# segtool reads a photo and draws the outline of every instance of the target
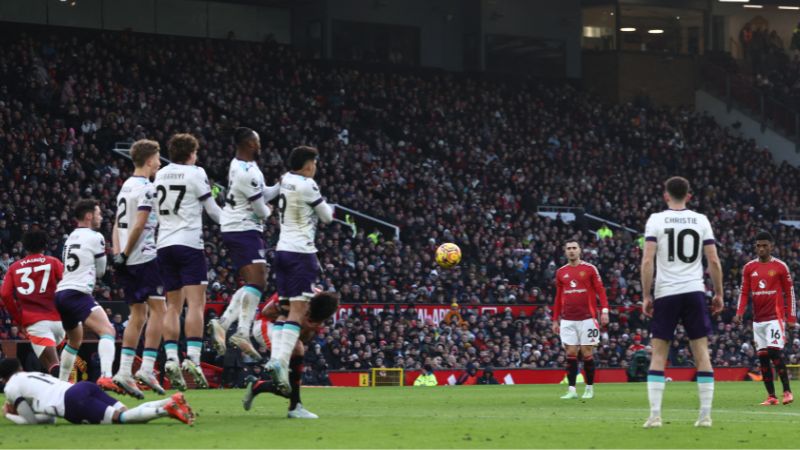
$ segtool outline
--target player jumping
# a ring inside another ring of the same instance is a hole
[[[278,205],[281,225],[274,263],[279,299],[281,303],[290,305],[287,320],[274,322],[271,358],[264,368],[272,374],[276,387],[286,396],[292,391],[289,379],[289,361],[298,339],[301,329],[300,324],[308,311],[308,303],[313,295],[312,287],[318,277],[320,269],[316,254],[315,237],[317,222],[330,223],[333,218],[333,208],[328,205],[320,194],[319,189],[313,178],[317,170],[318,151],[314,148],[302,146],[292,149],[289,158],[290,171],[283,175],[280,182]],[[267,201],[272,199],[268,196]]]
[[[158,214],[159,228],[157,244],[158,263],[162,272],[167,301],[167,309],[163,332],[166,356],[165,371],[172,385],[181,390],[186,390],[186,384],[180,369],[188,371],[200,388],[207,388],[208,384],[200,365],[204,325],[203,321],[207,283],[207,266],[202,235],[202,214],[204,210],[214,222],[219,223],[221,210],[212,197],[211,187],[204,169],[195,165],[199,146],[197,139],[189,134],[175,134],[168,142],[168,150],[172,163],[158,171],[155,182],[158,198]],[[187,344],[187,357],[181,366],[178,352],[178,341],[180,334],[180,316],[184,307],[184,303],[188,303],[184,326]]]
[[[67,343],[61,352],[60,380],[67,381],[73,368],[78,351],[83,339],[83,324],[99,336],[98,353],[100,358],[101,374],[97,382],[102,388],[120,393],[127,393],[112,381],[112,367],[114,362],[116,333],[103,309],[92,296],[96,280],[104,275],[106,268],[105,238],[98,231],[102,222],[102,214],[98,201],[91,199],[77,201],[74,207],[74,216],[77,220],[77,227],[69,236],[64,244],[63,257],[65,268],[63,279],[58,283],[55,300],[57,309],[61,316],[67,337]]]
[[[24,372],[17,359],[6,359],[0,362],[0,380],[4,381],[6,401],[3,408],[5,417],[16,424],[22,425],[43,424],[53,424],[58,416],[74,424],[128,424],[149,422],[154,419],[167,416],[191,425],[194,420],[194,413],[181,393],[176,393],[172,397],[157,401],[148,402],[131,409],[102,391],[95,384],[83,381],[74,385],[45,374]]]
[[[263,238],[263,220],[272,213],[263,198],[264,177],[256,162],[261,149],[259,134],[248,128],[237,128],[234,134],[236,149],[236,157],[231,161],[228,174],[228,187],[225,200],[226,204],[222,211],[221,220],[222,239],[229,250],[234,266],[246,284],[235,292],[226,310],[220,320],[212,319],[209,323],[209,334],[219,355],[224,355],[226,333],[231,324],[238,321],[237,332],[230,337],[230,342],[238,347],[245,353],[256,360],[260,360],[261,356],[253,347],[250,341],[250,328],[263,292],[266,287],[267,268],[265,256],[266,250]]]
[[[158,219],[154,209],[156,204],[156,187],[150,180],[160,168],[160,149],[157,141],[139,140],[132,145],[131,154],[135,169],[133,175],[123,184],[117,197],[117,210],[113,231],[114,265],[118,269],[117,278],[124,290],[126,303],[131,307],[128,324],[124,331],[119,368],[112,380],[134,397],[144,398],[137,386],[137,379],[162,396],[164,391],[153,373],[158,351],[166,308],[162,282],[157,260],[155,235]],[[146,321],[147,325],[141,367],[133,378],[132,367],[140,337]]]
[[[301,380],[304,368],[303,363],[305,352],[305,347],[303,343],[309,341],[338,309],[338,296],[330,292],[319,292],[311,298],[307,314],[302,318],[300,336],[291,355],[289,380],[292,388],[288,413],[288,418],[315,419],[319,417],[303,407],[300,396]],[[289,309],[273,299],[264,307],[258,319],[254,322],[252,333],[256,341],[262,346],[267,348],[271,346],[270,336],[273,329],[273,322],[285,319]],[[244,410],[250,410],[254,399],[259,393],[269,392],[279,396],[287,397],[271,381],[257,380],[250,380],[247,386],[243,404]]]
[[[714,378],[708,348],[708,336],[711,332],[711,325],[705,293],[701,248],[707,260],[714,291],[711,309],[712,314],[718,314],[723,308],[722,288],[723,284],[721,265],[717,253],[713,231],[706,216],[687,209],[686,204],[691,198],[688,181],[681,177],[672,177],[666,181],[664,197],[669,209],[651,215],[647,222],[645,233],[646,240],[641,267],[641,276],[644,314],[651,318],[651,330],[653,351],[648,376],[648,394],[650,405],[650,416],[643,426],[647,428],[662,427],[661,407],[665,384],[664,371],[669,350],[678,321],[682,322],[690,341],[691,348],[697,370],[697,383],[700,402],[699,419],[693,424],[697,427],[708,427],[712,425],[711,412],[714,388]],[[652,294],[654,265],[656,260],[658,269],[655,281],[655,301]]]
[[[63,277],[64,265],[55,257],[43,255],[47,245],[47,234],[41,230],[32,230],[23,235],[22,242],[27,255],[10,266],[0,287],[0,296],[13,320],[24,328],[30,338],[32,347],[44,370],[54,376],[58,376],[59,362],[56,346],[63,341],[65,333],[54,301],[57,284]],[[19,309],[16,304],[17,300],[21,304]]]
[[[773,249],[773,239],[770,233],[763,231],[757,234],[755,244],[756,251],[758,258],[747,263],[742,270],[742,283],[737,312],[733,319],[736,324],[741,323],[742,317],[746,310],[749,296],[752,295],[754,316],[753,323],[754,337],[764,383],[768,394],[767,398],[761,405],[778,405],[779,401],[775,394],[773,369],[770,363],[774,364],[783,386],[782,404],[793,403],[793,395],[790,388],[789,378],[782,353],[786,340],[785,322],[792,324],[796,323],[796,303],[791,274],[786,263],[770,255]]]
[[[577,241],[571,239],[565,243],[564,248],[568,263],[557,270],[555,281],[557,290],[552,321],[553,332],[558,333],[567,353],[567,374],[569,385],[568,391],[561,399],[577,399],[576,382],[578,371],[578,356],[582,357],[586,378],[586,387],[582,398],[589,399],[594,397],[593,386],[595,370],[593,356],[593,347],[599,343],[600,327],[609,324],[609,314],[607,297],[599,272],[595,266],[580,259],[581,247]],[[601,309],[600,324],[596,321],[597,316],[596,303],[599,298]]]

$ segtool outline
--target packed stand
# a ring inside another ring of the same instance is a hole
[[[470,75],[346,65],[300,60],[292,50],[279,44],[197,40],[123,33],[63,31],[23,34],[11,29],[2,36],[0,64],[0,172],[0,266],[21,256],[20,235],[33,226],[48,230],[51,254],[59,255],[63,238],[71,229],[66,207],[81,196],[95,196],[103,202],[106,220],[101,231],[110,236],[116,190],[131,172],[130,163],[109,150],[115,142],[148,137],[163,143],[176,131],[193,132],[203,143],[199,163],[222,186],[232,152],[230,129],[247,124],[262,133],[262,167],[269,183],[278,180],[290,148],[303,142],[318,146],[322,154],[318,182],[328,199],[401,226],[400,242],[387,235],[368,237],[374,230],[361,223],[356,229],[340,224],[320,228],[317,241],[326,285],[338,289],[344,303],[371,303],[552,304],[554,271],[564,263],[561,243],[577,235],[584,246],[584,258],[600,267],[616,317],[599,360],[609,365],[624,364],[632,337],[647,327],[635,306],[640,302],[638,236],[616,229],[612,238],[596,240],[592,224],[581,218],[571,224],[537,215],[540,205],[570,206],[641,231],[648,214],[663,208],[660,181],[677,172],[694,182],[695,208],[709,215],[718,238],[725,277],[727,311],[715,322],[722,332],[712,338],[717,364],[753,363],[748,329],[730,326],[741,266],[752,257],[752,239],[757,229],[769,229],[778,241],[781,255],[797,275],[798,231],[778,224],[779,215],[797,206],[798,168],[773,164],[768,152],[723,130],[711,118],[683,109],[643,109],[628,105],[607,106],[568,86],[515,79],[493,80]],[[205,229],[210,284],[209,301],[226,302],[238,285],[216,225]],[[522,361],[528,337],[510,339],[503,349],[502,332],[487,328],[481,340],[501,339],[487,356],[469,355],[468,339],[460,338],[444,348],[458,363],[487,358],[492,365]],[[375,365],[381,339],[365,337],[358,350],[341,344],[342,333],[353,333],[341,323],[323,335],[320,351],[332,355],[335,348],[352,363]],[[544,309],[541,318],[519,327],[533,337],[545,365],[557,360],[562,351],[550,335]],[[455,241],[465,253],[462,265],[448,272],[437,268],[431,258],[437,244]],[[391,321],[388,332],[398,331],[406,366],[415,344],[409,325],[399,333],[400,321]],[[110,271],[96,293],[99,300],[121,299]],[[272,248],[277,240],[278,224],[273,216],[264,237]],[[443,330],[429,329],[432,338],[441,339]],[[689,352],[684,338],[675,352]],[[384,353],[382,363],[400,364]],[[369,327],[386,329],[384,320]]]

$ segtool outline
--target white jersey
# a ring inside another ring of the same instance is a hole
[[[24,399],[31,407],[34,413],[63,417],[65,413],[65,406],[64,401],[66,391],[74,385],[46,374],[35,372],[20,372],[13,375],[5,386],[5,396],[12,404],[17,405],[20,399]]]
[[[314,207],[324,201],[314,180],[306,177],[288,172],[281,178],[278,205],[280,213],[280,235],[276,250],[300,253],[316,253],[315,236],[318,220]]]
[[[155,209],[156,199],[156,186],[145,177],[132,176],[123,184],[117,197],[117,210],[115,218],[118,228],[119,243],[122,251],[127,247],[130,229],[135,225],[137,215],[141,211],[148,211],[149,215],[139,239],[128,256],[127,265],[134,265],[146,263],[156,258],[156,243],[155,236],[158,220]]]
[[[646,240],[657,242],[656,265],[655,298],[691,292],[705,292],[703,276],[704,272],[702,264],[703,246],[715,244],[714,235],[709,221],[705,215],[686,209],[681,210],[667,210],[651,215],[646,224],[645,235]]]
[[[211,196],[211,188],[206,174],[203,168],[197,166],[172,163],[158,171],[155,180],[158,202],[157,206],[159,227],[157,248],[164,248],[169,246],[180,245],[203,250],[202,225],[203,201]]]
[[[220,224],[222,232],[234,232],[255,230],[261,232],[263,228],[262,220],[255,213],[251,205],[252,201],[263,201],[264,178],[255,161],[244,161],[234,158],[230,164],[228,175],[228,186],[225,201],[225,205],[222,211]]]
[[[97,274],[96,259],[106,257],[104,237],[98,232],[85,227],[74,229],[67,239],[64,245],[62,260],[65,268],[62,280],[58,283],[56,292],[67,290],[75,290],[91,295],[95,286]]]

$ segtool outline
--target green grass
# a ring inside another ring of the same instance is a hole
[[[713,429],[694,429],[697,399],[695,383],[669,383],[665,395],[662,429],[644,430],[640,427],[648,414],[646,384],[601,384],[596,387],[596,398],[590,401],[560,399],[564,386],[537,385],[412,388],[306,388],[303,392],[304,405],[322,417],[317,421],[285,419],[287,401],[270,395],[259,396],[249,414],[241,409],[240,390],[189,391],[186,397],[199,415],[193,428],[165,418],[143,425],[77,426],[61,421],[55,426],[17,426],[3,419],[0,423],[0,447],[85,448],[155,447],[160,448],[246,448],[263,447],[297,448],[499,448],[544,447],[595,448],[799,448],[798,436],[794,431],[800,415],[799,405],[768,407],[757,406],[765,394],[761,383],[716,383]],[[130,406],[137,403],[126,397],[125,402]]]

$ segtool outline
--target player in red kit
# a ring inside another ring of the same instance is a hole
[[[568,263],[557,270],[555,282],[557,290],[552,320],[553,332],[559,334],[567,353],[567,375],[569,383],[569,390],[561,399],[578,399],[575,386],[578,372],[578,357],[582,357],[585,374],[586,390],[581,398],[588,399],[593,398],[593,383],[595,370],[593,356],[593,347],[599,343],[600,327],[607,325],[609,321],[607,296],[599,272],[595,266],[581,260],[581,248],[577,240],[566,241],[564,248]],[[600,324],[598,324],[596,304],[598,297],[601,305]]]
[[[58,376],[59,361],[56,346],[63,340],[65,335],[60,316],[56,309],[54,301],[56,286],[62,278],[64,267],[60,260],[43,254],[47,245],[47,237],[43,230],[34,230],[23,235],[23,246],[28,256],[11,264],[0,288],[0,297],[14,320],[25,329],[31,341],[32,347],[43,367],[49,373]]]
[[[790,387],[788,375],[782,353],[785,342],[785,322],[796,323],[796,304],[792,279],[788,267],[783,261],[771,256],[773,248],[773,239],[770,233],[764,231],[757,233],[755,246],[758,258],[747,263],[742,270],[742,285],[737,312],[733,319],[735,323],[741,323],[742,317],[746,310],[749,297],[753,299],[753,325],[754,337],[764,383],[769,396],[761,405],[779,405],[774,388],[772,363],[781,380],[783,387],[783,404],[792,403],[793,397]]]

